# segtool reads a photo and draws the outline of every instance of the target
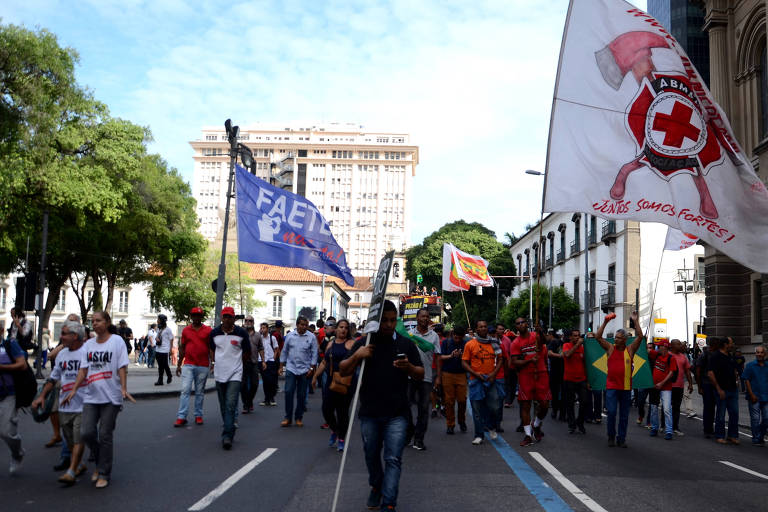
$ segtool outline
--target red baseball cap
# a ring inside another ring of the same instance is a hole
[[[194,315],[196,314],[203,315],[204,313],[201,307],[195,307],[190,310],[190,315]]]
[[[224,316],[228,315],[231,316],[235,316],[235,312],[233,307],[224,307],[221,312],[221,315]]]

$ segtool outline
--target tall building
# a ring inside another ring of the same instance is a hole
[[[701,2],[692,2],[688,0],[647,0],[648,13],[661,23],[683,47],[696,68],[700,73],[706,84],[710,84],[709,61],[709,39],[703,29],[705,12]]]
[[[347,254],[347,263],[355,276],[370,276],[377,269],[379,260],[388,249],[402,250],[410,239],[412,202],[412,183],[418,161],[418,147],[410,144],[410,136],[404,133],[367,132],[359,125],[330,123],[323,125],[253,125],[241,127],[239,139],[251,149],[255,157],[257,176],[307,198],[315,204],[327,220],[336,239]],[[193,194],[196,199],[200,231],[209,241],[215,241],[223,225],[229,161],[227,139],[223,127],[203,127],[199,139],[189,142],[194,150]]]

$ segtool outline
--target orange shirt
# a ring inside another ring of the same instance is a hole
[[[494,352],[493,345],[489,343],[479,343],[476,339],[472,339],[465,344],[462,356],[462,360],[467,361],[474,372],[481,374],[487,375],[492,373],[496,365],[496,355]],[[476,378],[472,375],[470,375],[471,380]]]

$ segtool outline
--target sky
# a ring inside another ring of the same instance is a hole
[[[524,174],[525,169],[544,171],[550,113],[560,45],[568,4],[567,0],[396,0],[375,2],[296,0],[225,2],[166,0],[5,0],[0,3],[1,22],[48,29],[57,35],[61,45],[75,48],[81,56],[76,76],[114,115],[151,128],[154,138],[149,150],[160,154],[190,182],[192,178],[192,150],[188,142],[199,137],[202,126],[221,125],[229,117],[235,124],[309,122],[353,122],[373,131],[409,132],[413,144],[419,145],[420,161],[415,175],[411,243],[415,244],[447,222],[461,219],[486,225],[502,239],[505,232],[523,235],[525,226],[539,220],[543,178]],[[645,9],[645,0],[632,3]]]

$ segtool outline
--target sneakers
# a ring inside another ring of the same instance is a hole
[[[263,401],[259,403],[259,406],[265,406],[270,405],[267,402]]]
[[[673,434],[669,433],[666,433],[664,437],[665,440],[672,440],[673,438]]]
[[[492,429],[490,430],[489,431],[489,436],[491,440],[496,440],[498,437],[498,435],[496,431]]]
[[[539,442],[543,439],[544,435],[540,425],[539,427],[534,427],[533,429],[534,435],[536,442]]]
[[[654,429],[651,429],[649,434],[651,438],[652,437],[656,437],[658,434],[658,430]]]
[[[156,386],[162,386],[163,384],[163,382],[162,381],[158,381],[153,384]]]
[[[172,376],[168,376],[166,382],[168,384],[170,384],[172,381]]]
[[[382,499],[382,495],[380,491],[372,487],[367,500],[366,506],[370,509],[377,509],[380,507]]]
[[[25,453],[23,449],[20,452],[18,459],[11,456],[11,459],[9,467],[9,473],[12,475],[16,474],[21,468],[24,456]]]
[[[454,427],[447,427],[446,432],[447,435],[454,435]]]
[[[280,427],[287,427],[291,426],[291,420],[286,418],[287,419],[282,420],[280,425],[282,426]]]
[[[331,447],[335,446],[337,441],[337,434],[334,432],[332,432],[329,439],[328,446]]]
[[[673,433],[677,436],[681,436],[681,437],[685,435],[682,431],[676,430],[674,430]]]
[[[195,418],[195,424],[198,425],[202,425],[204,424],[203,419],[202,417],[198,416],[196,417]]]
[[[413,448],[417,450],[422,451],[426,450],[426,446],[424,445],[423,441],[419,440],[415,440],[412,446]]]
[[[272,401],[268,404],[271,406],[277,406],[277,403],[274,401]]]
[[[636,420],[636,422],[638,425],[642,425],[643,421],[644,418],[642,416],[640,417]]]
[[[222,442],[222,448],[225,450],[231,450],[232,446],[232,440],[228,438],[224,438]]]
[[[303,423],[302,419],[296,419],[295,423],[296,427],[303,427]]]
[[[187,424],[188,423],[186,419],[178,418],[177,418],[173,426],[176,428],[181,427]]]
[[[327,423],[325,423],[320,426],[320,429],[329,429],[329,424]]]
[[[526,435],[522,441],[520,442],[520,446],[522,447],[526,447],[531,446],[535,443],[532,437]]]
[[[569,428],[568,431],[569,434],[574,434],[576,430],[575,428]]]
[[[466,423],[462,423],[458,426],[460,426],[460,430],[462,433],[466,433],[467,431],[467,427]]]
[[[483,438],[479,437],[475,437],[472,442],[473,445],[478,445],[482,444],[483,440]]]
[[[337,451],[339,452],[343,452],[344,450],[345,441],[343,439],[339,439],[337,445]]]

